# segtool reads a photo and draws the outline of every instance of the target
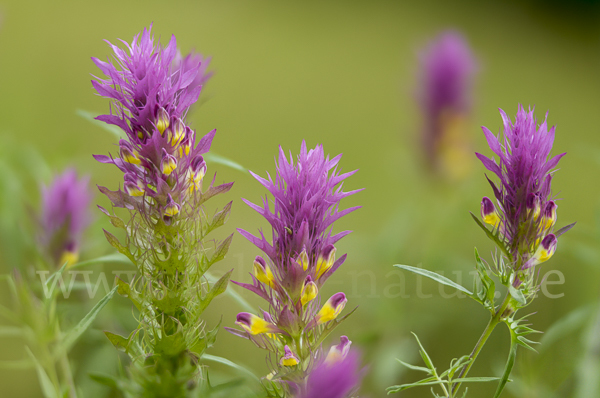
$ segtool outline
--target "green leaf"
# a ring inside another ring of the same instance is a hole
[[[117,293],[122,296],[129,298],[139,311],[141,309],[141,301],[137,292],[133,291],[132,290],[130,285],[124,281],[117,277],[116,276],[115,281],[117,289]]]
[[[417,335],[413,332],[411,332],[417,341],[418,344],[420,348],[420,353],[427,367],[433,371],[435,374],[435,368],[431,359],[424,348],[419,339]]]
[[[461,378],[453,380],[453,382],[458,382],[462,383],[469,382],[486,382],[497,381],[501,379],[498,377],[469,377],[467,378]]]
[[[126,247],[120,243],[120,242],[114,235],[107,231],[103,229],[106,238],[110,245],[117,249],[119,252],[126,255],[130,253]]]
[[[98,314],[103,308],[110,300],[113,296],[117,289],[116,285],[105,297],[101,299],[81,321],[73,328],[67,332],[64,336],[59,347],[67,353],[77,340],[87,329],[92,323]]]
[[[511,282],[508,286],[511,297],[515,299],[518,303],[522,305],[526,305],[526,300],[524,295],[522,291],[514,287]]]
[[[399,359],[396,360],[401,363],[404,366],[410,369],[423,372],[430,374],[433,372],[430,369],[423,367],[412,365],[404,362]]]
[[[203,311],[210,303],[214,298],[226,291],[230,277],[233,271],[233,269],[225,274],[214,284],[210,290],[201,301],[201,311]]]
[[[494,312],[495,292],[495,283],[489,275],[487,271],[487,267],[479,256],[477,248],[475,248],[476,265],[479,277],[481,284],[477,293],[477,297],[482,304],[491,311]]]
[[[438,282],[444,285],[450,286],[471,296],[474,294],[469,290],[445,277],[434,272],[424,269],[410,266],[406,265],[397,264],[393,265],[398,268],[406,270],[420,275],[425,276]]]
[[[67,266],[68,262],[65,262],[61,268],[50,276],[46,281],[45,285],[48,286],[49,286],[50,282],[55,278],[57,278],[62,275]]]
[[[130,259],[125,255],[119,252],[106,255],[102,256],[92,259],[80,262],[73,265],[69,268],[73,268],[98,264],[109,263],[114,263],[131,264]]]
[[[436,380],[435,376],[414,383],[406,384],[401,385],[391,386],[387,388],[388,394],[403,391],[410,388],[422,386],[426,386],[443,384],[446,382],[442,380]]]
[[[220,363],[240,371],[242,373],[250,376],[253,380],[259,381],[259,378],[251,371],[242,366],[235,363],[225,358],[220,357],[207,354],[203,354],[202,359],[215,362]]]
[[[538,342],[536,342],[528,339],[523,336],[519,335],[521,336],[517,336],[518,344],[536,353],[537,353],[537,350],[530,346],[530,344],[541,344]]]
[[[206,232],[205,231],[205,236],[215,229],[223,225],[225,222],[231,210],[232,204],[232,202],[229,202],[222,210],[218,212],[214,215],[212,220],[208,226]]]
[[[558,231],[554,232],[554,234],[557,238],[567,232],[575,226],[576,222],[574,223],[572,223],[559,229]]]
[[[36,371],[42,392],[45,398],[58,398],[59,394],[56,388],[48,376],[46,372],[38,360],[34,355],[27,345],[25,348],[27,353],[35,364]]]
[[[255,312],[255,308],[247,301],[235,290],[232,285],[224,292],[231,297],[241,305],[243,309],[247,310],[249,312]],[[211,284],[215,283],[217,282],[217,278],[208,272],[207,271],[204,275]]]
[[[135,330],[126,338],[108,331],[104,331],[106,336],[116,349],[120,351],[125,352],[130,355],[133,359],[142,355],[142,349],[134,338],[138,331],[139,330]]]
[[[471,358],[467,355],[465,355],[456,360],[456,358],[451,361],[451,365],[449,369],[444,372],[440,375],[440,379],[447,375],[450,380],[453,378],[455,373],[462,368],[472,362],[472,358]]]
[[[478,225],[486,234],[503,252],[512,262],[512,257],[505,244],[500,239],[497,235],[495,235],[490,231],[488,229],[479,219],[478,217],[471,212],[470,213],[471,215],[474,220]]]
[[[213,264],[225,258],[226,255],[228,251],[233,238],[233,234],[229,236],[223,241],[219,245],[215,250],[215,252],[211,258],[208,262],[206,269],[204,271],[208,270]]]
[[[76,114],[81,117],[96,125],[106,131],[110,133],[118,140],[122,139],[126,139],[126,133],[116,126],[94,119],[99,114],[92,113],[92,112],[80,109],[76,109]]]
[[[209,163],[221,164],[231,168],[242,172],[248,174],[247,168],[246,168],[239,164],[223,156],[213,153],[215,152],[210,152],[203,155],[204,159]]]
[[[124,352],[126,352],[129,344],[129,340],[126,338],[108,331],[104,331],[104,333],[109,340],[117,350]]]

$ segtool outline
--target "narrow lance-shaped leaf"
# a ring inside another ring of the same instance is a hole
[[[399,359],[396,360],[404,366],[412,370],[424,372],[430,374],[432,373],[430,369],[424,367],[412,365],[404,362]]]
[[[461,378],[453,380],[455,382],[465,383],[474,382],[486,382],[497,381],[501,379],[502,378],[496,377],[469,377],[467,378]]]
[[[420,341],[418,337],[415,333],[411,332],[415,338],[420,348],[420,352],[421,356],[427,367],[433,371],[434,374],[435,372],[435,368],[431,359],[424,348]]]
[[[204,236],[208,235],[210,232],[224,224],[231,210],[232,202],[229,202],[222,210],[218,212],[214,215],[212,220],[208,226]]]
[[[201,357],[205,360],[211,361],[223,364],[230,367],[235,369],[249,376],[253,379],[259,381],[258,377],[252,372],[244,367],[233,362],[225,358],[220,357],[207,354],[205,354]]]
[[[233,238],[233,234],[232,234],[226,238],[215,250],[215,252],[211,258],[207,263],[207,265],[204,271],[208,270],[213,264],[225,258],[228,251]]]
[[[231,168],[242,172],[248,175],[248,172],[246,168],[236,162],[225,157],[214,153],[215,152],[210,152],[203,155],[204,158],[207,162],[212,163],[224,165]]]
[[[116,285],[106,296],[102,298],[82,320],[73,328],[66,333],[59,347],[67,353],[77,340],[87,329],[92,323],[98,314],[110,300],[113,296],[117,289]]]
[[[45,398],[59,398],[59,393],[47,374],[43,367],[35,356],[29,348],[30,347],[25,347],[27,353],[34,363],[40,384],[41,389],[43,394]]]
[[[98,126],[107,132],[111,133],[117,140],[123,139],[127,138],[125,133],[118,127],[95,119],[97,114],[92,112],[80,109],[76,109],[76,114],[81,117]]]
[[[73,265],[69,268],[76,268],[84,266],[88,266],[98,264],[110,263],[114,263],[131,264],[131,260],[125,255],[121,253],[113,253],[108,255],[102,256],[92,259],[80,262]]]
[[[488,229],[479,219],[478,217],[471,212],[470,213],[471,215],[474,220],[478,225],[486,234],[490,239],[496,243],[496,244],[508,258],[512,261],[512,257],[505,244],[501,241],[497,235],[495,235],[490,231]]]
[[[60,277],[63,273],[67,266],[68,262],[65,262],[59,270],[54,273],[46,280],[45,285],[48,286],[53,279]]]
[[[396,264],[394,266],[398,268],[406,270],[420,275],[425,276],[436,281],[437,282],[454,288],[471,296],[474,294],[467,289],[445,277],[434,272],[423,269],[406,265]]]
[[[554,233],[554,234],[557,238],[567,232],[575,226],[576,222],[575,222],[561,228],[555,232]]]
[[[202,312],[206,308],[215,297],[225,292],[227,288],[230,277],[233,271],[233,269],[225,274],[215,283],[207,294],[202,299],[200,307]]]
[[[224,292],[231,297],[240,304],[243,309],[249,312],[255,312],[255,308],[247,301],[236,291],[232,288],[229,288]],[[210,283],[216,283],[218,279],[207,271],[204,275]]]
[[[444,384],[446,382],[442,380],[436,380],[436,377],[431,377],[419,381],[414,383],[406,384],[401,385],[391,386],[387,388],[388,394],[393,393],[400,392],[412,388],[422,386],[428,386]]]

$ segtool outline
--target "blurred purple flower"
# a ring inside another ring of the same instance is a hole
[[[460,33],[453,31],[445,31],[436,37],[420,54],[420,81],[418,97],[421,106],[425,124],[422,137],[425,153],[430,164],[434,167],[438,166],[440,154],[446,142],[457,139],[448,135],[459,135],[455,130],[463,127],[461,122],[470,111],[471,99],[471,89],[473,77],[476,70],[476,62],[471,50],[465,39]]]
[[[55,263],[60,266],[59,262],[68,261],[69,263],[76,262],[83,232],[89,224],[91,219],[90,210],[92,195],[89,189],[89,176],[79,179],[74,169],[67,169],[63,174],[57,175],[49,186],[42,186],[42,202],[40,219],[42,230],[41,240],[44,248]]]
[[[307,380],[306,391],[301,397],[304,398],[349,398],[354,394],[360,385],[364,373],[360,366],[360,357],[355,350],[349,350],[344,356],[334,361],[330,361],[324,360],[312,370]]]
[[[556,217],[556,204],[551,199],[551,182],[554,169],[565,153],[560,154],[549,159],[555,136],[555,127],[548,129],[546,120],[539,126],[531,108],[527,113],[520,104],[514,124],[502,109],[500,111],[503,121],[503,135],[499,140],[488,128],[482,127],[490,149],[499,158],[498,162],[480,154],[476,154],[486,168],[498,176],[500,180],[499,186],[488,179],[496,197],[498,206],[499,228],[515,261],[519,261],[523,265],[536,250],[540,241],[552,231]]]

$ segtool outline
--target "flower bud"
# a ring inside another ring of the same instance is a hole
[[[190,187],[190,192],[193,192],[195,190],[200,190],[202,180],[206,173],[207,169],[207,165],[202,156],[197,156],[191,161],[190,168],[188,171],[188,180]]]
[[[274,333],[279,332],[279,329],[273,324],[264,320],[257,316],[253,314],[243,312],[238,314],[235,323],[240,326],[249,333],[253,335],[264,333]]]
[[[553,201],[549,201],[546,205],[544,211],[542,215],[542,227],[544,231],[549,229],[553,227],[556,221],[557,217],[557,204]]]
[[[322,324],[330,321],[335,319],[341,312],[347,303],[347,299],[344,293],[340,292],[330,297],[330,298],[324,305],[316,316],[318,324]]]
[[[136,155],[136,153],[132,145],[128,141],[124,140],[120,140],[119,145],[120,143],[120,153],[122,160],[128,163],[133,164],[139,165],[141,163],[140,159]]]
[[[300,265],[301,265],[304,271],[306,271],[308,268],[310,264],[309,260],[308,255],[305,248],[301,252],[296,259],[296,262]]]
[[[141,179],[140,179],[135,175],[131,173],[125,174],[124,188],[127,194],[131,196],[143,196],[145,191],[145,186]]]
[[[336,248],[331,244],[325,247],[322,252],[319,256],[317,260],[316,269],[316,278],[318,279],[330,269],[333,265],[335,261]]]
[[[301,295],[301,302],[302,306],[304,306],[311,301],[316,297],[318,293],[318,289],[316,285],[309,274],[306,279],[302,288]]]
[[[174,122],[172,128],[171,128],[173,136],[172,137],[172,145],[176,145],[180,142],[181,142],[184,137],[186,129],[185,125],[181,119],[177,118]]]
[[[536,220],[539,216],[541,211],[541,201],[539,193],[529,193],[526,199],[526,207],[528,212],[528,216],[529,216]]]
[[[349,350],[352,343],[346,336],[340,336],[340,344],[331,347],[325,360],[326,363],[330,365],[339,362],[345,358]]]
[[[536,265],[544,262],[551,258],[555,252],[557,247],[557,237],[553,234],[549,234],[543,239],[535,253],[532,259],[534,265]]]
[[[496,229],[500,223],[500,217],[492,201],[487,197],[483,197],[481,204],[481,216],[484,222],[491,225]]]
[[[298,364],[299,360],[297,356],[289,349],[288,345],[285,345],[284,350],[284,355],[281,359],[280,364],[282,366],[294,366]]]
[[[182,158],[189,155],[191,148],[191,141],[190,137],[186,137],[181,143],[178,148],[179,152],[180,158]]]
[[[274,276],[270,268],[262,257],[258,256],[255,259],[253,264],[254,268],[254,275],[258,280],[272,288],[273,288],[275,283]]]
[[[176,216],[179,212],[180,211],[180,207],[172,198],[170,194],[167,194],[168,198],[167,203],[164,209],[164,212],[165,216],[172,217]]]
[[[60,260],[58,264],[61,266],[66,264],[66,269],[77,263],[79,259],[79,254],[75,242],[71,242],[66,245],[65,249],[61,255]]]
[[[161,135],[163,134],[165,130],[169,127],[169,115],[167,111],[162,107],[158,109],[156,120],[156,127],[159,131]]]
[[[168,154],[164,148],[163,147],[162,152],[161,170],[163,174],[168,176],[169,175],[175,170],[177,166],[177,162],[174,156]]]

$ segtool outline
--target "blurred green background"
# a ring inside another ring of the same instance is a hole
[[[304,138],[311,147],[320,142],[331,156],[343,153],[342,170],[361,170],[346,182],[346,189],[367,188],[342,202],[344,207],[360,205],[364,208],[337,222],[336,230],[352,229],[353,233],[339,243],[338,253],[348,253],[348,260],[328,283],[327,292],[346,291],[349,307],[360,306],[335,334],[346,334],[362,352],[370,370],[363,387],[364,396],[382,397],[386,386],[418,380],[419,375],[403,369],[395,358],[421,364],[411,330],[419,335],[439,369],[444,369],[452,358],[468,354],[488,320],[486,311],[468,299],[441,297],[437,285],[392,269],[392,263],[419,265],[457,279],[452,270],[462,271],[463,284],[470,287],[474,245],[489,260],[492,244],[472,221],[467,211],[478,212],[481,196],[492,196],[481,165],[471,156],[469,174],[458,182],[432,176],[424,171],[418,135],[422,121],[415,100],[418,49],[446,27],[460,30],[468,40],[480,63],[474,91],[474,104],[467,135],[473,149],[489,154],[479,126],[483,124],[495,132],[500,128],[499,106],[513,117],[519,104],[535,106],[540,119],[549,110],[549,124],[558,126],[554,153],[567,152],[552,186],[560,199],[558,226],[577,221],[576,228],[560,240],[558,252],[541,270],[558,269],[565,275],[565,285],[550,286],[551,293],[565,293],[559,300],[541,296],[531,308],[534,327],[545,331],[573,310],[598,303],[600,274],[599,231],[600,111],[600,15],[594,2],[380,1],[152,1],[5,1],[0,1],[0,101],[3,162],[14,173],[25,175],[18,185],[2,187],[2,273],[8,272],[26,257],[11,240],[32,233],[25,211],[14,208],[39,205],[39,182],[48,182],[48,174],[26,157],[15,163],[9,155],[18,152],[15,146],[39,153],[55,173],[70,165],[90,175],[93,183],[115,189],[122,179],[116,168],[93,161],[91,154],[116,153],[115,138],[75,113],[79,108],[99,115],[108,111],[108,101],[93,94],[90,74],[99,73],[89,57],[105,58],[111,53],[104,41],[127,40],[154,21],[154,33],[165,41],[175,33],[182,53],[194,49],[213,57],[210,68],[216,73],[203,90],[202,102],[187,119],[199,134],[218,129],[212,150],[262,175],[273,171],[278,145],[297,153]],[[522,351],[505,397],[570,397],[577,388],[577,365],[584,350],[586,320],[591,320],[592,309],[562,328],[537,354]],[[128,300],[116,296],[72,355],[78,374],[78,384],[93,397],[107,396],[108,391],[87,379],[88,370],[116,374],[119,359],[102,333],[103,328],[128,333],[134,326]],[[209,173],[217,171],[217,182],[236,181],[231,193],[207,205],[210,213],[227,200],[235,201],[231,217],[219,232],[221,239],[238,227],[254,232],[267,224],[239,199],[259,201],[266,191],[249,175],[220,165],[209,165]],[[265,353],[247,342],[222,331],[210,353],[236,361],[265,375]],[[508,351],[508,332],[499,327],[484,350],[472,376],[500,375]],[[1,369],[0,397],[41,397],[34,370]],[[235,267],[234,280],[247,281],[256,249],[237,234],[227,259],[218,265],[218,274]],[[91,257],[112,252],[100,231],[110,225],[95,209],[96,221],[89,231],[82,257]],[[207,311],[207,325],[233,326],[239,305],[224,295]],[[14,336],[0,339],[0,360],[23,358],[23,343]],[[495,384],[473,386],[468,396],[492,396]],[[210,363],[218,380],[239,376],[231,370]],[[426,388],[402,393],[402,397],[425,397],[431,394]],[[98,194],[95,201],[108,208],[108,201]],[[252,304],[263,304],[238,289]],[[0,301],[10,301],[3,286]],[[66,312],[77,322],[76,310]],[[108,265],[93,270],[111,272]]]

